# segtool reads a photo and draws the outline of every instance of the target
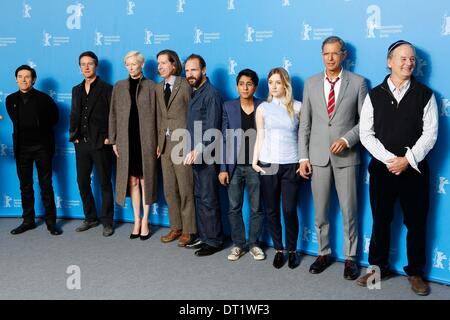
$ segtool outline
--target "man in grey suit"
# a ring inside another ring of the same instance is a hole
[[[367,90],[365,79],[342,68],[342,63],[345,59],[347,54],[344,41],[335,35],[324,40],[322,47],[322,54],[325,71],[311,77],[305,83],[299,130],[300,165],[299,174],[307,180],[311,176],[311,181],[315,210],[315,227],[319,244],[319,256],[311,266],[309,271],[314,274],[322,273],[332,262],[331,249],[329,243],[329,225],[328,214],[331,183],[334,181],[344,221],[344,248],[345,260],[344,279],[353,280],[357,278],[359,271],[355,261],[358,237],[357,210],[357,176],[360,160],[357,145],[359,141],[359,115]]]
[[[186,129],[187,114],[190,97],[192,90],[188,82],[180,76],[182,70],[182,66],[177,53],[171,50],[164,50],[157,53],[158,71],[163,80],[156,86],[157,116],[158,138],[158,157],[161,156],[161,163],[163,176],[164,194],[167,202],[171,227],[169,233],[161,237],[161,242],[166,243],[171,242],[178,239],[178,246],[185,247],[194,241],[193,236],[196,232],[196,228],[193,187],[193,178],[192,167],[174,163],[172,156],[172,151],[178,142],[171,140],[172,132],[177,129]]]

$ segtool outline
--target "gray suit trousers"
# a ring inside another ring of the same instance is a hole
[[[355,260],[357,251],[358,233],[357,200],[357,179],[359,166],[335,167],[329,162],[327,166],[313,166],[313,170],[311,184],[314,202],[315,212],[315,229],[319,244],[319,255],[331,254],[331,249],[329,243],[329,231],[330,227],[328,217],[331,185],[334,181],[342,214],[344,225],[344,251],[345,259]]]

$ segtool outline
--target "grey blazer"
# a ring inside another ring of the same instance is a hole
[[[359,139],[359,116],[367,91],[367,85],[364,78],[349,71],[343,70],[341,80],[342,81],[338,98],[335,107],[334,113],[330,120],[327,110],[327,102],[324,91],[324,73],[322,72],[313,76],[306,80],[303,95],[303,104],[300,114],[299,137],[299,151],[300,159],[309,159],[312,165],[321,166],[326,166],[330,160],[333,166],[342,167],[356,165],[360,164],[359,149],[357,146]],[[350,148],[337,155],[331,154],[329,149],[333,142],[342,137],[348,141]]]

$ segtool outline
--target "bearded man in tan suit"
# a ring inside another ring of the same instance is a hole
[[[157,54],[158,72],[163,79],[157,86],[156,90],[157,110],[158,144],[158,154],[161,158],[163,177],[164,194],[168,207],[171,228],[168,234],[161,237],[161,242],[166,243],[178,239],[178,245],[182,247],[189,246],[194,240],[193,236],[196,232],[193,186],[193,175],[191,166],[184,166],[181,161],[176,161],[176,158],[183,159],[183,155],[172,152],[179,142],[173,134],[175,129],[186,129],[188,106],[192,90],[187,81],[180,76],[182,68],[180,60],[176,52],[169,50],[163,50]]]

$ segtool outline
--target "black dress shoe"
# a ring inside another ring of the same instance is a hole
[[[47,226],[47,228],[51,235],[60,235],[64,232],[55,225],[49,225],[51,226]]]
[[[201,248],[199,250],[195,251],[195,255],[198,256],[208,256],[213,254],[222,250],[222,247],[214,247],[207,244],[203,244]]]
[[[324,271],[327,267],[331,265],[332,261],[331,255],[319,255],[317,259],[315,261],[310,267],[309,272],[314,274],[318,274]]]
[[[34,223],[30,224],[21,223],[23,224],[20,225],[16,228],[11,231],[11,234],[15,235],[20,234],[32,229],[36,228],[36,225]]]
[[[278,269],[280,269],[284,264],[285,263],[284,254],[282,251],[277,251],[274,257],[273,264],[274,267]]]
[[[345,260],[344,277],[345,279],[350,280],[356,280],[359,275],[359,270],[357,265],[354,261],[350,260]]]
[[[193,240],[188,244],[184,247],[186,248],[191,249],[201,249],[203,246],[203,242],[199,239],[201,238],[197,238]]]
[[[131,233],[129,237],[131,239],[135,239],[140,238],[140,234],[135,234]]]
[[[288,259],[288,267],[292,269],[296,268],[299,264],[298,259],[297,252],[289,252]]]

